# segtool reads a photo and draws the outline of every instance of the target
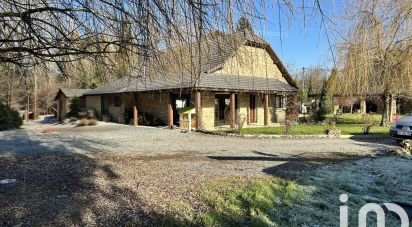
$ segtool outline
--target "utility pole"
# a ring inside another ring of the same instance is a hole
[[[305,89],[305,69],[307,68],[303,67],[302,68],[302,89],[303,93]]]

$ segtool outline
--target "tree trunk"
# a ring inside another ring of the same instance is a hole
[[[363,97],[360,101],[360,110],[361,114],[366,114],[366,101]]]
[[[31,95],[27,94],[27,105],[26,103],[27,107],[26,110],[27,108],[26,122],[29,122],[29,118],[30,112],[29,114],[30,106],[30,96]]]
[[[34,97],[33,104],[33,115],[34,119],[37,119],[37,76],[35,71],[34,76],[34,95],[33,99]]]
[[[383,109],[381,121],[380,126],[387,127],[389,115],[390,109],[389,111],[390,105],[390,96],[389,92],[385,91],[382,98],[383,100]]]

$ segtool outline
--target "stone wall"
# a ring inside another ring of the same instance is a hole
[[[285,121],[286,114],[286,110],[283,108],[278,109],[280,108],[273,110],[274,118],[273,116],[274,121],[271,123],[284,123]]]
[[[137,106],[139,113],[143,112],[148,113],[160,119],[166,124],[168,123],[168,105],[170,97],[170,93],[161,93],[158,92],[154,93],[143,93],[137,94]]]
[[[239,110],[238,113],[240,118],[244,117],[246,118],[246,121],[244,122],[244,126],[248,125],[250,123],[249,120],[250,120],[249,115],[250,107],[249,109],[250,101],[250,94],[239,94],[238,97],[239,106]],[[240,120],[242,119],[238,119]]]
[[[228,59],[223,65],[222,69],[218,70],[214,73],[218,74],[219,73],[230,75],[250,76],[275,78],[284,82],[286,82],[279,69],[273,60],[265,49],[256,47],[246,46],[241,46],[236,54]]]
[[[202,123],[203,129],[208,130],[214,130],[215,128],[215,94],[210,92],[202,92],[201,95],[202,116]]]

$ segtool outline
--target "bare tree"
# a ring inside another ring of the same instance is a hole
[[[410,60],[411,56],[412,40],[412,3],[408,0],[399,0],[395,1],[383,0],[372,0],[370,1],[355,1],[350,7],[347,19],[354,22],[350,27],[347,39],[344,46],[344,62],[345,66],[344,77],[344,82],[346,94],[351,95],[363,96],[372,95],[381,95],[384,108],[381,121],[381,126],[386,126],[389,119],[390,106],[391,98],[395,95],[407,90],[411,80]]]

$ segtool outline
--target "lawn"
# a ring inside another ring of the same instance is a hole
[[[362,114],[343,114],[337,117],[332,115],[328,115],[326,122],[336,122],[336,127],[341,130],[342,135],[363,135],[363,128],[365,125],[364,120]],[[328,126],[326,125],[317,124],[313,123],[314,124],[303,124],[292,126],[292,135],[324,135],[326,130]],[[243,128],[241,131],[242,134],[251,134],[280,135],[284,134],[284,127],[252,127],[248,128]],[[389,135],[389,129],[385,127],[378,126],[380,121],[380,114],[372,114],[372,119],[375,124],[376,125],[371,128],[370,133],[372,135]]]
[[[292,135],[324,135],[327,127],[326,125],[314,124],[304,124],[300,125],[292,126]],[[284,127],[278,127],[265,127],[247,128],[243,128],[241,131],[242,134],[257,134],[276,135],[280,135],[284,134]],[[364,124],[337,124],[336,127],[341,130],[342,135],[363,135],[363,130]],[[389,129],[385,127],[375,126],[371,128],[370,135],[389,135]]]
[[[412,169],[411,160],[394,157],[384,157],[373,159],[365,159],[347,162],[341,165],[327,166],[317,170],[303,174],[294,181],[273,177],[260,177],[252,179],[236,178],[216,180],[204,184],[194,193],[206,208],[204,213],[188,213],[189,220],[185,220],[187,225],[220,226],[339,226],[339,206],[343,205],[339,200],[339,195],[345,193],[350,197],[347,203],[349,207],[349,226],[357,226],[358,210],[367,203],[402,202],[412,201],[412,190],[410,186]],[[386,214],[386,226],[400,226],[399,221],[394,215]],[[369,217],[367,226],[376,226],[374,218]]]

